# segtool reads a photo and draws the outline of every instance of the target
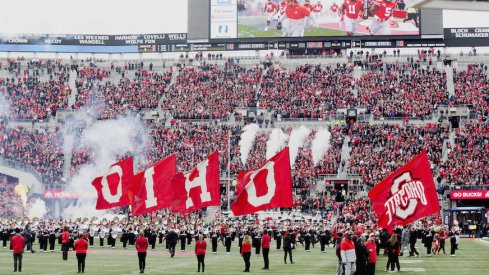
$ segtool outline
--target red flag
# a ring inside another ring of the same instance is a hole
[[[241,186],[241,191],[235,201],[231,206],[232,213],[237,216],[249,214],[266,209],[282,207],[293,207],[292,196],[291,169],[290,165],[289,150],[287,146],[286,148],[277,154],[256,170],[245,173],[239,173],[237,186]]]
[[[380,227],[387,228],[390,233],[395,225],[405,225],[436,212],[440,210],[438,198],[426,151],[423,151],[408,163],[390,175],[374,187],[368,194],[372,204],[372,208],[378,216],[378,224]]]
[[[140,173],[134,176],[133,184],[131,188],[135,196],[132,206],[132,216],[140,215],[164,208],[171,207],[174,196],[174,190],[170,182],[173,177],[177,173],[176,168],[176,159],[175,154],[158,162],[151,167]]]
[[[172,182],[176,191],[179,192],[185,191],[184,200],[178,201],[174,201],[172,208],[174,213],[186,213],[209,206],[220,206],[220,193],[219,170],[218,152],[216,151],[205,160],[200,163],[187,174],[177,174]]]
[[[114,207],[126,206],[131,203],[130,190],[129,191],[133,176],[133,166],[132,157],[129,157],[121,161],[112,165],[105,176],[95,178],[92,182],[92,184],[97,191],[98,195],[96,206],[96,210],[106,209]]]

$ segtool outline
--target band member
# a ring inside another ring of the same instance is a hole
[[[56,237],[56,230],[53,228],[51,228],[49,235],[48,242],[49,240],[49,249],[52,253],[53,252],[55,251]]]
[[[181,247],[181,251],[184,252],[185,252],[186,240],[186,233],[183,229],[182,232],[181,230],[179,236],[179,240]]]
[[[275,230],[274,231],[274,237],[276,241],[276,250],[280,250],[281,248],[282,243],[282,239],[284,232],[277,229]]]
[[[261,244],[263,251],[264,267],[261,269],[268,270],[269,268],[269,254],[271,238],[266,229],[263,232],[263,236],[261,239]]]
[[[325,231],[323,230],[321,230],[319,234],[320,249],[321,253],[325,253],[325,248],[327,240],[327,235]]]
[[[242,230],[241,228],[240,230],[238,240],[238,245],[240,250],[239,251],[241,255],[242,252],[242,243],[244,239],[245,234]]]
[[[95,226],[91,225],[93,226],[90,226],[89,237],[89,244],[91,248],[93,246],[95,234],[97,230],[96,230]]]
[[[362,0],[345,0],[342,9],[343,10],[345,27],[348,36],[352,36],[354,33],[356,29],[359,20],[360,15],[363,14],[363,9],[364,4]]]
[[[112,240],[111,241],[111,245],[112,249],[115,249],[116,242],[118,234],[118,233],[117,229],[113,228],[112,228],[110,233],[109,233]]]
[[[215,254],[217,253],[218,241],[218,231],[216,230],[211,233],[211,239],[212,253]]]
[[[16,229],[15,231],[15,235],[12,237],[11,241],[13,254],[14,262],[14,272],[21,272],[22,270],[22,260],[24,249],[25,241],[24,237],[20,234],[20,229]]]
[[[199,234],[199,240],[196,242],[195,247],[195,253],[197,257],[198,263],[198,272],[200,272],[202,266],[202,272],[204,272],[205,264],[204,262],[206,250],[206,241],[204,240],[204,236],[201,234]]]
[[[63,232],[61,236],[62,242],[62,257],[65,262],[68,258],[68,254],[70,238],[68,229],[69,230],[67,226],[65,226],[63,230]]]
[[[154,250],[156,246],[157,236],[157,234],[156,230],[151,230],[149,241],[150,246],[151,244],[151,249]]]
[[[250,272],[250,261],[252,244],[250,236],[246,235],[245,235],[243,240],[241,254],[245,263],[245,270],[242,272]]]
[[[74,247],[76,254],[78,270],[78,273],[84,273],[85,267],[86,253],[88,249],[88,244],[87,239],[86,241],[87,236],[83,234],[79,234],[79,239],[77,239],[74,244]]]
[[[226,248],[226,254],[230,254],[232,242],[232,233],[230,232],[229,231],[226,235],[224,242],[224,244]]]
[[[257,233],[252,234],[253,238],[253,245],[255,248],[255,254],[258,255],[260,254],[261,250],[261,236],[259,231],[255,232]]]
[[[100,246],[103,247],[104,245],[104,240],[106,235],[106,231],[104,227],[102,227],[99,229],[98,236],[99,234]]]
[[[35,251],[33,249],[33,242],[35,239],[35,237],[32,237],[33,232],[30,229],[30,223],[26,223],[28,224],[26,225],[23,233],[26,245],[27,245],[27,250],[31,252],[31,253],[35,253]]]
[[[43,248],[42,248],[44,252],[47,252],[49,240],[49,236],[50,234],[47,228],[45,228],[43,232]]]
[[[372,9],[374,16],[372,21],[372,25],[370,27],[370,35],[376,35],[380,30],[380,34],[385,35],[391,35],[391,30],[389,24],[389,22],[392,16],[393,12],[397,5],[396,0],[386,0],[382,1],[375,1]]]
[[[308,252],[310,252],[310,247],[312,239],[312,230],[310,230],[306,232],[304,236],[305,247],[305,251]]]
[[[283,248],[284,252],[284,262],[286,265],[287,261],[287,255],[289,255],[289,259],[291,264],[293,264],[292,251],[294,244],[293,237],[294,239],[294,233],[292,229],[290,229],[287,234],[284,238]]]
[[[175,247],[177,243],[178,239],[178,235],[175,231],[174,229],[171,229],[167,236],[167,239],[169,248],[169,252],[172,258],[174,257],[175,253]]]

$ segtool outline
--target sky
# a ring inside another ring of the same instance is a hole
[[[140,0],[136,1],[122,0],[85,0],[81,1],[69,0],[1,0],[0,33],[6,34],[25,33],[76,34],[132,34],[179,33],[187,33],[188,0]]]

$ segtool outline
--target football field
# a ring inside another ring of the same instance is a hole
[[[489,242],[474,240],[461,240],[456,258],[448,255],[436,255],[432,257],[426,257],[426,250],[418,241],[418,249],[421,253],[421,257],[417,258],[400,257],[401,274],[422,274],[433,275],[437,274],[450,275],[475,274],[488,274],[489,264]],[[283,252],[272,249],[270,253],[270,271],[261,270],[263,263],[262,255],[251,255],[251,273],[262,274],[278,274],[282,275],[291,274],[335,274],[337,258],[332,247],[328,248],[326,253],[320,253],[318,245],[309,253],[305,252],[300,244],[293,253],[295,264],[283,264]],[[87,256],[85,274],[139,274],[137,256],[134,246],[124,250],[118,245],[116,249],[95,247],[90,249]],[[187,247],[187,252],[180,252],[178,245],[176,258],[170,258],[163,246],[158,245],[156,250],[148,252],[145,274],[197,274],[197,262],[192,247]],[[68,261],[62,261],[61,252],[45,253],[38,251],[34,254],[28,253],[24,254],[22,274],[77,274],[76,260],[74,252],[70,252]],[[226,255],[223,245],[219,243],[218,254],[210,254],[210,246],[208,241],[205,272],[209,274],[242,274],[244,263],[238,252],[237,242],[233,243],[231,255]],[[13,260],[12,253],[7,249],[0,248],[0,274],[13,274]],[[376,274],[389,274],[384,271],[387,257],[380,256],[377,263]]]

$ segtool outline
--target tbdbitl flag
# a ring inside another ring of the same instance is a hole
[[[426,151],[422,151],[419,155],[415,156],[411,161],[390,175],[375,186],[368,194],[371,201],[371,207],[378,217],[378,225],[383,228],[387,228],[391,233],[394,226],[405,225],[413,222],[419,219],[440,211],[440,206],[428,158]]]

